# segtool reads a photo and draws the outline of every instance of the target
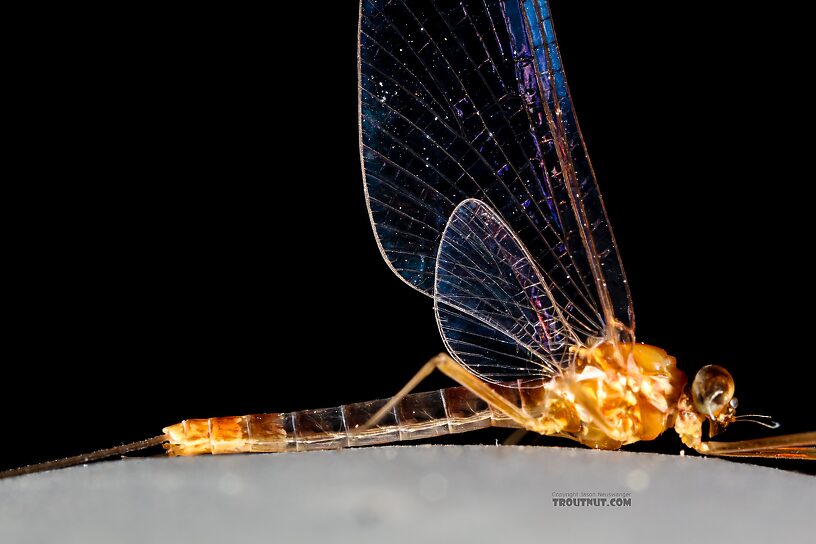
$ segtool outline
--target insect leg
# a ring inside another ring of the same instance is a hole
[[[424,364],[420,369],[406,384],[363,425],[358,429],[362,432],[374,426],[402,400],[406,396],[422,382],[426,377],[430,375],[437,366],[437,360],[441,357],[447,357],[446,354],[441,353]]]
[[[447,354],[440,353],[425,364],[406,385],[366,422],[362,429],[367,429],[376,424],[422,381],[436,369],[454,380],[478,396],[493,408],[498,410],[522,427],[535,430],[536,420],[528,415],[521,409],[492,389],[480,379],[469,372]]]
[[[768,458],[783,458],[807,460],[816,460],[816,432],[800,433],[759,439],[730,442],[718,442],[714,441],[701,443],[696,449],[700,454],[718,456]]]

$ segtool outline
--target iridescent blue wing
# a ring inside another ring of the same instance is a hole
[[[457,204],[474,197],[496,212],[531,257],[554,304],[592,335],[616,338],[620,330],[631,333],[634,322],[629,293],[613,237],[574,115],[547,5],[541,1],[442,1],[362,0],[360,24],[360,135],[367,199],[374,230],[386,261],[409,284],[433,297],[437,254],[445,227]]]

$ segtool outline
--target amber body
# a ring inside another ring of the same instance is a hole
[[[573,370],[555,378],[547,387],[560,394],[566,399],[573,399],[571,405],[582,425],[580,429],[565,428],[571,437],[588,446],[605,449],[616,449],[625,444],[643,440],[651,440],[674,425],[678,403],[687,381],[685,374],[676,367],[676,360],[662,349],[644,344],[616,344],[606,342],[589,349],[580,350]]]
[[[245,416],[187,420],[163,429],[169,442],[165,447],[171,455],[192,455],[205,453],[276,452],[317,450],[373,445],[406,440],[413,440],[453,433],[459,433],[492,426],[514,426],[502,414],[493,410],[481,399],[461,386],[406,396],[379,422],[366,428],[366,424],[388,400],[371,401],[331,408],[284,413],[255,414]]]
[[[539,384],[503,384],[490,387],[526,415],[524,422],[515,421],[463,386],[405,396],[375,424],[367,425],[387,400],[358,403],[324,409],[218,418],[187,420],[164,429],[168,442],[166,448],[171,455],[301,451],[361,446],[424,438],[494,426],[505,427],[524,427],[541,434],[569,437],[590,447],[612,449],[635,441],[653,439],[673,424],[678,400],[686,382],[685,374],[676,368],[675,359],[661,349],[646,345],[602,343],[591,348],[578,349],[570,366],[565,372]]]

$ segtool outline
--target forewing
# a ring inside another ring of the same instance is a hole
[[[504,221],[486,203],[469,198],[456,207],[443,232],[436,262],[435,289],[435,306],[440,330],[451,354],[473,372],[486,380],[498,383],[521,379],[538,383],[560,371],[569,361],[570,347],[580,343],[591,332],[575,321],[559,307],[551,295],[547,283],[526,250]]]
[[[493,208],[526,247],[555,303],[596,335],[606,335],[613,319],[630,328],[634,325],[629,296],[618,255],[572,109],[546,4],[540,2],[363,0],[361,7],[360,32],[360,133],[366,192],[372,223],[384,257],[398,275],[414,287],[432,296],[437,254],[445,225],[459,202],[475,197]]]

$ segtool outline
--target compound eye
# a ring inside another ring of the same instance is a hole
[[[692,384],[692,399],[695,407],[701,414],[716,418],[725,408],[729,407],[734,394],[735,387],[733,379],[727,370],[717,365],[707,365],[699,370]]]

